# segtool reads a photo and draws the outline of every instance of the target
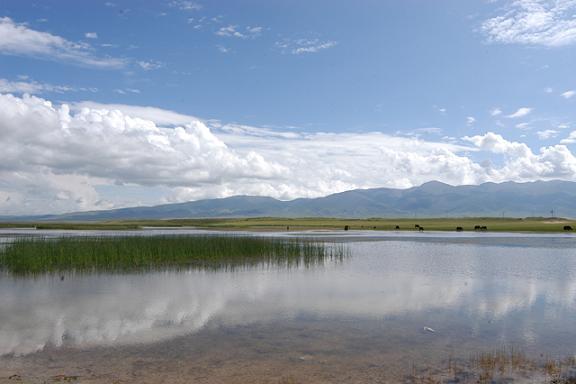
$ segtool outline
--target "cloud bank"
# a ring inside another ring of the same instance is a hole
[[[542,148],[536,153],[523,143],[509,141],[500,135],[491,133],[462,138],[461,144],[427,141],[413,137],[392,136],[378,132],[352,133],[307,133],[295,131],[282,131],[209,121],[153,107],[101,104],[90,102],[57,105],[37,96],[2,94],[0,98],[0,133],[2,149],[0,153],[0,214],[41,213],[110,208],[118,203],[102,197],[99,188],[106,186],[114,187],[163,188],[168,191],[158,203],[245,194],[270,196],[282,199],[321,196],[355,188],[384,187],[411,187],[434,179],[452,184],[475,184],[488,181],[555,179],[576,180],[576,158],[566,145],[560,144]],[[573,132],[564,143],[572,143]]]

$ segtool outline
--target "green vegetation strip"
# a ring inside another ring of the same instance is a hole
[[[322,264],[328,259],[342,259],[346,253],[343,244],[326,244],[322,242],[294,239],[228,236],[127,236],[125,237],[67,237],[51,239],[24,237],[16,240],[0,250],[0,269],[15,275],[29,275],[66,272],[125,272],[170,269],[204,268],[213,269],[228,269],[245,266],[262,265],[293,266]]]
[[[416,224],[423,227],[425,231],[455,231],[460,226],[464,232],[474,231],[476,226],[484,226],[488,232],[509,232],[576,233],[576,220],[571,219],[534,217],[530,218],[465,217],[461,218],[369,218],[363,219],[351,218],[263,218],[189,219],[144,220],[105,221],[97,222],[53,222],[31,223],[0,223],[0,228],[11,228],[22,227],[53,230],[138,230],[147,227],[157,227],[168,228],[191,227],[232,231],[239,230],[262,231],[293,231],[323,229],[330,230],[343,230],[347,226],[349,230],[404,231],[418,231]],[[565,230],[568,226],[573,230]]]

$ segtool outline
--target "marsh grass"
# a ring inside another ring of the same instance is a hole
[[[31,275],[67,272],[124,272],[197,268],[210,269],[231,269],[245,266],[264,265],[284,266],[289,267],[319,265],[330,259],[340,260],[347,254],[343,244],[328,244],[321,242],[297,239],[284,239],[253,237],[224,236],[124,236],[122,237],[64,237],[53,239],[26,237],[17,239],[0,250],[0,269],[14,275]]]
[[[576,384],[576,357],[570,356],[564,359],[556,359],[540,355],[540,359],[534,359],[529,357],[522,351],[516,348],[503,348],[501,349],[478,353],[467,358],[459,358],[455,359],[451,356],[448,360],[447,369],[434,370],[429,368],[417,370],[413,364],[411,375],[406,376],[406,382],[414,384],[467,383],[481,384],[486,383],[535,382],[558,384]]]

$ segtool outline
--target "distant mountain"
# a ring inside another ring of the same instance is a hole
[[[505,182],[476,185],[453,186],[435,181],[407,189],[397,189],[383,188],[353,190],[312,199],[302,198],[289,201],[281,201],[268,197],[238,196],[148,207],[140,207],[30,217],[3,217],[4,221],[19,219],[24,220],[58,220],[81,221],[142,219],[197,218],[252,217],[348,217],[352,218],[375,217],[413,217],[507,216],[512,217],[550,216],[553,209],[556,216],[569,217],[576,217],[576,183],[563,181],[541,181],[526,183]]]

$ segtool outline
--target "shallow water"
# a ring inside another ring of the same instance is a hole
[[[450,359],[512,345],[532,355],[565,356],[576,353],[576,334],[573,330],[576,307],[576,237],[561,235],[491,234],[415,234],[360,232],[308,232],[295,234],[263,234],[267,236],[313,236],[346,242],[352,256],[341,263],[332,262],[311,268],[248,268],[237,271],[162,272],[122,275],[74,275],[27,278],[0,276],[0,380],[16,373],[34,382],[58,374],[74,375],[87,382],[131,381],[136,382],[180,381],[217,382],[277,382],[281,380],[332,382],[399,380],[415,367],[440,366]],[[147,235],[172,233],[176,231],[150,230]],[[4,242],[13,238],[13,232],[2,231]],[[196,230],[176,230],[180,233],[195,234]],[[71,234],[51,231],[50,235]]]

